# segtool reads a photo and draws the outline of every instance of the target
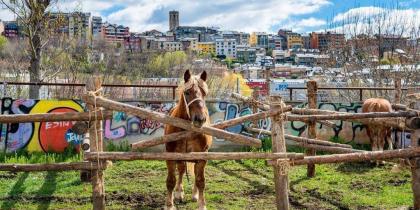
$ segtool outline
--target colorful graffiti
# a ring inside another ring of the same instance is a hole
[[[71,130],[73,122],[32,122],[28,123],[22,123],[2,124],[0,127],[0,151],[13,152],[21,149],[25,149],[31,152],[37,151],[52,152],[62,152],[71,145],[77,146],[81,141],[83,137],[75,134]],[[73,100],[42,100],[22,99],[14,100],[10,98],[3,98],[1,102],[1,111],[2,115],[20,114],[49,113],[75,112],[79,112],[83,111],[83,107],[80,103]]]
[[[114,141],[127,140],[130,142],[139,141],[141,138],[153,136],[163,135],[163,124],[158,122],[147,119],[143,119],[139,117],[120,112],[115,112],[112,120],[106,120],[104,124],[104,135],[105,139]],[[173,103],[137,103],[136,105],[140,107],[145,108],[149,110],[155,111],[167,114],[170,110],[175,104]]]
[[[25,149],[29,151],[62,152],[71,145],[78,147],[84,136],[74,134],[71,129],[73,122],[46,122],[44,123],[24,123],[0,124],[0,151],[13,152],[21,149]],[[132,143],[163,135],[163,124],[150,120],[120,112],[114,112],[113,118],[104,122],[104,136],[106,141],[111,141],[116,144],[125,141]],[[14,100],[10,98],[3,98],[1,101],[1,114],[8,114],[56,113],[61,112],[82,112],[85,106],[79,102],[72,100]],[[318,130],[317,135],[319,139],[329,139],[335,136],[350,142],[361,143],[369,143],[363,124],[344,121],[335,121],[336,127],[332,128],[319,124],[317,126]],[[231,103],[230,102],[209,102],[207,105],[212,123],[216,123],[247,115],[252,113],[252,109],[248,106],[243,104]],[[324,110],[328,110],[357,113],[361,111],[361,103],[319,103],[318,108]],[[140,102],[140,103],[131,104],[144,108],[158,112],[167,114],[173,107],[175,103],[152,103]],[[288,122],[285,126],[287,133],[299,136],[306,136],[306,125],[301,122]],[[251,135],[244,130],[248,123],[232,126],[226,129],[230,132]],[[231,142],[215,138],[213,149],[217,150],[223,146],[225,148],[236,145]],[[395,132],[399,137],[399,143],[400,147],[406,147],[409,143],[409,133]],[[258,127],[267,130],[271,128],[271,123],[270,119],[263,119],[258,121]],[[307,104],[303,104],[298,107],[303,107]]]

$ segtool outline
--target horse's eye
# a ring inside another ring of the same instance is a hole
[[[189,92],[185,91],[184,94],[188,96],[189,94]]]

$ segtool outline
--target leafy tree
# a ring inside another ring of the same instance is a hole
[[[6,37],[0,35],[0,52],[2,52],[5,47],[7,43],[7,41]]]

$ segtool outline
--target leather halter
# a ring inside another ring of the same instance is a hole
[[[187,102],[185,94],[185,90],[183,93],[184,103],[186,107],[186,110],[189,120],[192,120],[191,117],[189,109],[191,104],[197,101],[202,101],[204,104],[204,100],[202,98],[198,97],[194,99],[189,102]]]

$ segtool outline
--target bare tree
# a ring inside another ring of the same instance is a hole
[[[30,58],[30,63],[29,72],[30,82],[41,82],[41,77],[42,53],[44,47],[49,40],[45,38],[45,34],[49,30],[44,30],[47,28],[49,19],[49,9],[53,3],[54,0],[11,0],[9,1],[1,0],[1,3],[9,9],[13,13],[17,16],[17,20],[20,26],[22,27],[24,35],[26,36],[29,44],[28,50]],[[39,98],[39,92],[40,86],[30,86],[29,93],[29,97],[35,99]]]

